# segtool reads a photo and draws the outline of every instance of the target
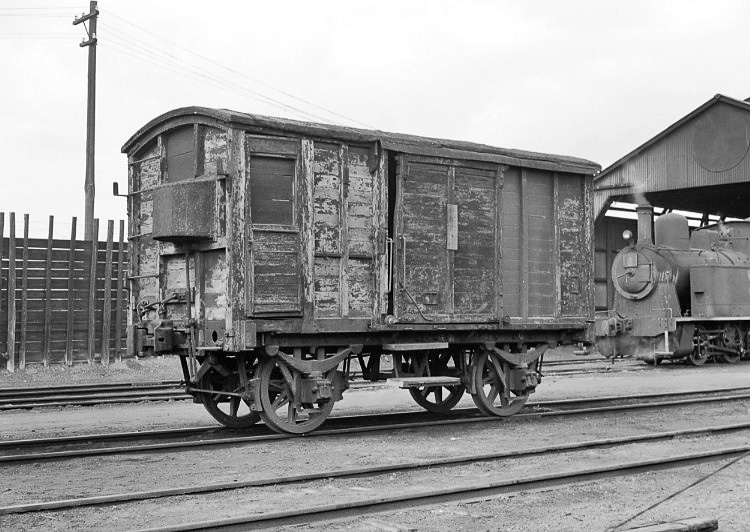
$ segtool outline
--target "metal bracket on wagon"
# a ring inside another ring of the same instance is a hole
[[[516,366],[521,366],[526,367],[540,358],[549,347],[548,345],[536,347],[533,351],[529,351],[521,353],[513,353],[506,351],[500,349],[492,343],[485,343],[485,348],[490,352],[495,354],[504,360]]]
[[[279,351],[275,355],[287,365],[304,374],[309,374],[314,372],[325,373],[335,368],[345,359],[351,354],[354,353],[356,348],[362,346],[349,346],[349,347],[339,350],[335,356],[321,360],[300,360]]]

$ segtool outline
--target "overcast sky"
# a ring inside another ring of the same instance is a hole
[[[750,96],[747,25],[750,20],[750,3],[742,0],[681,1],[530,1],[354,1],[282,1],[101,0],[97,47],[96,216],[104,220],[125,218],[125,200],[110,196],[113,180],[126,187],[127,163],[119,149],[135,131],[157,115],[175,108],[195,105],[485,143],[500,146],[583,157],[607,166],[718,93],[740,99]],[[0,155],[2,159],[0,211],[31,214],[32,233],[46,235],[47,216],[53,214],[64,235],[73,215],[79,218],[79,234],[83,235],[86,117],[87,49],[78,47],[86,35],[83,26],[72,26],[73,17],[89,11],[89,1],[51,0],[0,0]]]

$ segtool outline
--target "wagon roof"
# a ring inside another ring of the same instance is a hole
[[[597,163],[579,158],[513,149],[506,149],[477,143],[417,136],[318,123],[305,122],[282,118],[270,117],[221,109],[193,106],[172,110],[152,120],[133,135],[122,147],[122,153],[128,153],[139,148],[146,141],[164,129],[163,125],[173,120],[190,116],[210,118],[225,123],[229,126],[252,130],[257,133],[302,135],[314,138],[334,139],[353,142],[380,142],[385,149],[412,154],[491,162],[516,166],[574,173],[593,174],[602,169]]]

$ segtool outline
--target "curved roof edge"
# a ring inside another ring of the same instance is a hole
[[[263,130],[279,133],[291,133],[312,136],[334,138],[345,141],[373,142],[378,141],[387,149],[413,154],[438,155],[453,158],[485,161],[518,166],[576,173],[594,174],[601,169],[601,165],[588,160],[574,157],[502,148],[476,143],[385,132],[377,130],[368,130],[335,125],[299,121],[237,112],[230,110],[192,106],[176,109],[165,113],[153,119],[131,136],[122,148],[122,153],[128,153],[141,141],[153,134],[162,124],[178,117],[201,116],[223,122],[230,126]]]
[[[750,103],[725,96],[721,94],[716,94],[715,96],[659,133],[600,172],[595,178],[597,181],[604,178],[610,173],[631,159],[635,157],[663,138],[682,126],[684,124],[718,102],[722,102],[745,110],[750,111]]]

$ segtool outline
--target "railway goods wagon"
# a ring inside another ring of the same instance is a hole
[[[667,359],[685,359],[693,365],[702,365],[709,359],[730,363],[738,362],[747,352],[750,329],[750,221],[725,222],[696,229],[690,234],[686,217],[673,213],[664,214],[653,221],[653,209],[648,205],[639,205],[638,210],[638,239],[620,251],[613,261],[612,278],[616,292],[613,308],[607,316],[598,317],[596,323],[597,346],[604,356],[634,356],[652,363]]]
[[[370,380],[390,379],[429,411],[444,412],[455,405],[467,389],[485,414],[504,416],[517,412],[540,381],[543,352],[551,345],[593,342],[591,177],[600,167],[586,160],[444,140],[277,119],[217,109],[191,107],[171,111],[150,122],[124,144],[129,169],[128,199],[131,254],[129,269],[130,307],[129,346],[137,356],[175,354],[181,359],[187,391],[221,423],[234,427],[250,426],[261,418],[270,427],[281,432],[304,433],[322,424],[354,375]]]

